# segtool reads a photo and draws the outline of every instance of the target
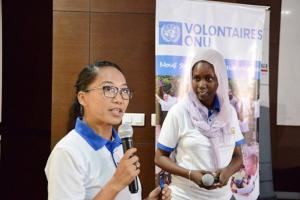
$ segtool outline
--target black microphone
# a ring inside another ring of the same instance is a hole
[[[131,125],[127,124],[121,124],[118,129],[118,131],[119,135],[122,140],[122,144],[124,152],[124,153],[129,149],[133,147],[133,142],[132,138],[133,134],[133,129]],[[137,193],[139,188],[138,187],[138,181],[136,176],[135,178],[129,185],[129,189],[131,193]]]

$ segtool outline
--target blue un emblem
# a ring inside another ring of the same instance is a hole
[[[159,22],[159,44],[178,45],[182,45],[182,24],[178,22]]]

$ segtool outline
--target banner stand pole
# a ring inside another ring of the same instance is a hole
[[[260,108],[259,129],[259,149],[260,159],[259,163],[260,169],[260,194],[258,199],[263,200],[277,200],[276,196],[274,192],[273,182],[272,169],[271,148],[270,126],[270,124],[269,107],[261,106]]]

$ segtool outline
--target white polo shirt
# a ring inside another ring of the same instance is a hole
[[[205,136],[201,134],[197,128],[195,128],[190,119],[190,116],[184,102],[179,102],[171,108],[164,122],[158,140],[158,148],[168,152],[173,152],[175,149],[175,162],[180,166],[187,169],[198,170],[216,171],[213,164],[213,158],[214,154],[209,139]],[[232,195],[229,183],[224,187],[212,190],[208,190],[201,188],[193,182],[185,178],[179,176],[173,175],[170,187],[172,190],[172,195],[173,199],[187,200],[210,199],[221,199],[228,200]],[[219,143],[221,168],[226,167],[231,161],[235,146],[244,143],[243,135],[240,130],[236,112],[232,106],[232,113],[230,122],[230,129],[233,134]],[[216,114],[215,113],[207,119],[212,121]]]
[[[48,181],[48,200],[92,200],[101,189],[112,177],[116,170],[116,167],[123,155],[122,143],[116,131],[112,129],[113,136],[113,140],[109,141],[103,138],[98,135],[80,119],[77,119],[75,129],[71,131],[62,139],[57,144],[51,153],[46,166],[45,171]],[[115,199],[118,200],[141,200],[141,186],[139,182],[139,192],[135,194],[131,194],[127,186],[119,192]]]

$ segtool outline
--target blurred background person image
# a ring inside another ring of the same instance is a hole
[[[238,119],[240,123],[243,121],[243,116],[242,103],[240,99],[235,94],[231,87],[229,87],[229,97],[230,103],[235,109],[236,110]]]
[[[229,180],[233,174],[239,170],[242,165],[242,154],[240,146],[244,143],[244,139],[240,129],[236,111],[229,102],[228,93],[228,78],[223,56],[218,51],[211,49],[205,49],[196,54],[190,66],[186,72],[189,79],[188,84],[188,91],[183,99],[171,108],[163,124],[158,140],[157,148],[155,156],[155,163],[164,170],[172,174],[170,187],[172,190],[172,199],[179,200],[197,200],[202,199],[206,200],[213,199],[229,200],[232,196]],[[213,176],[211,184],[208,184],[206,180],[203,181],[203,177],[209,174]],[[175,152],[175,160],[170,158],[171,152]]]
[[[158,102],[160,106],[161,111],[160,114],[160,125],[162,125],[165,118],[168,112],[172,106],[176,104],[178,100],[175,94],[175,90],[174,86],[170,83],[164,84],[160,80],[161,86],[159,90],[159,94],[160,95],[156,94],[156,99]]]
[[[141,188],[135,193],[129,192],[128,185],[140,174],[140,165],[138,156],[136,155],[137,149],[131,148],[123,153],[122,142],[117,132],[112,126],[120,124],[129,102],[133,95],[132,91],[128,86],[125,78],[119,66],[109,61],[100,61],[86,67],[80,72],[75,85],[76,90],[74,103],[71,108],[70,117],[70,132],[58,142],[50,154],[45,170],[48,182],[48,200],[61,200],[65,199],[76,200],[101,200],[110,200],[114,199],[118,200],[141,199]],[[149,194],[148,199],[159,199],[161,191],[159,187]],[[170,199],[170,189],[165,184],[162,194],[163,199]]]
[[[258,177],[258,155],[254,154],[249,154],[245,159],[244,165],[240,170],[240,171],[235,174],[232,179],[231,184],[234,195],[236,197],[239,199],[246,199],[244,200],[251,199],[256,199],[259,193],[259,187],[257,182],[256,184],[256,181]]]

